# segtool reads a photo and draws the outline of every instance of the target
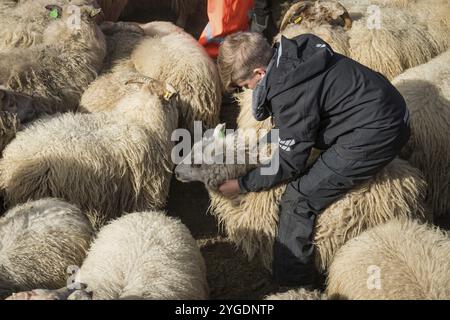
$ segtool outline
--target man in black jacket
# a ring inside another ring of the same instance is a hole
[[[247,87],[253,90],[253,114],[257,120],[261,121],[271,116],[275,126],[279,131],[279,169],[275,175],[263,175],[259,167],[237,180],[226,181],[219,189],[226,196],[233,196],[238,193],[255,192],[271,188],[283,182],[289,182],[281,202],[278,232],[274,247],[273,273],[276,280],[282,285],[310,286],[314,284],[316,273],[314,266],[313,228],[317,217],[325,208],[356,186],[370,179],[385,166],[394,159],[409,138],[409,113],[403,98],[384,76],[342,55],[336,53],[321,39],[308,33],[289,40],[283,37],[273,50],[261,35],[253,33],[238,33],[227,38],[220,49],[218,64],[225,87]],[[308,172],[301,176],[312,147],[325,150]]]

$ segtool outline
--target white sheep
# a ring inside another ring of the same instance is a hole
[[[436,217],[446,216],[450,215],[450,139],[449,135],[450,129],[450,50],[425,64],[408,70],[394,79],[393,83],[405,99],[411,114],[411,126],[412,134],[408,143],[402,152],[402,156],[423,172],[427,181],[429,188],[427,196],[428,203],[432,208]]]
[[[337,254],[330,268],[327,283],[327,293],[330,298],[347,299],[396,299],[433,299],[450,299],[450,265],[448,257],[450,256],[450,239],[446,233],[430,226],[406,219],[399,220],[395,219],[366,231],[343,246]]]
[[[174,89],[155,80],[137,78],[134,82],[139,82],[133,91],[119,102],[114,110],[108,113],[78,114],[69,113],[48,119],[39,120],[17,134],[16,138],[7,146],[0,161],[0,186],[4,190],[5,200],[8,205],[14,205],[30,199],[37,199],[48,196],[62,198],[81,207],[88,215],[94,226],[98,227],[106,221],[123,213],[137,210],[160,209],[165,206],[173,166],[170,156],[173,145],[170,139],[172,132],[176,127],[178,116]]]
[[[62,6],[68,3],[68,0],[25,0],[21,1],[3,0],[0,3],[0,52],[9,50],[13,48],[23,48],[30,47],[37,44],[42,44],[44,40],[44,30],[53,20],[49,15],[49,11],[44,7],[49,4]]]
[[[114,63],[112,69],[101,76],[92,84],[84,94],[81,101],[81,107],[91,112],[108,109],[104,106],[114,106],[114,101],[120,99],[123,93],[118,87],[121,84],[117,82],[116,77],[120,77],[120,73],[126,69],[134,70],[145,76],[169,83],[178,91],[181,126],[192,130],[194,120],[201,121],[206,128],[214,127],[218,122],[221,99],[221,85],[217,69],[215,65],[195,39],[172,24],[165,22],[154,22],[144,26],[145,33],[152,36],[144,37],[137,45],[133,44],[131,55]],[[118,56],[127,55],[122,52]]]
[[[38,288],[55,289],[66,285],[70,274],[69,266],[80,266],[85,256],[94,233],[91,225],[83,213],[78,208],[63,201],[49,198],[23,204],[8,211],[0,220],[0,297],[5,297],[14,292]]]
[[[90,294],[94,300],[131,299],[166,300],[206,299],[209,294],[204,261],[197,244],[187,228],[178,220],[167,216],[162,212],[151,211],[128,214],[114,221],[102,228],[92,245],[86,258],[74,279],[74,283],[67,288],[54,291],[48,291],[36,290],[19,294],[16,299],[66,299],[75,300],[89,298]],[[82,294],[78,291],[69,296],[79,285],[81,289],[87,285],[87,291],[92,293]]]
[[[63,7],[54,6],[48,7],[59,16],[46,27],[43,33],[44,38],[42,44],[28,48],[16,48],[0,54],[0,82],[3,86],[0,90],[5,95],[13,96],[8,100],[11,104],[5,104],[6,99],[2,99],[1,110],[16,112],[21,123],[25,123],[45,114],[50,114],[77,109],[82,93],[95,78],[102,65],[106,52],[106,46],[103,34],[94,22],[92,17],[98,12],[84,0],[75,0]],[[73,19],[71,11],[74,7],[80,9],[79,25],[68,24]],[[28,97],[21,100],[15,96]]]
[[[423,203],[426,185],[419,171],[404,161],[397,159],[388,165],[371,180],[356,188],[331,205],[319,216],[316,224],[314,241],[317,247],[316,263],[320,271],[326,271],[334,257],[335,253],[345,242],[371,227],[398,217],[410,217],[423,219],[425,214]],[[251,258],[260,256],[265,267],[270,268],[272,257],[272,249],[277,227],[280,200],[284,192],[286,184],[267,191],[239,195],[237,199],[227,199],[217,191],[218,186],[223,182],[243,175],[255,165],[204,163],[198,164],[180,163],[174,171],[178,179],[185,182],[200,181],[207,186],[211,199],[211,211],[218,219],[220,224],[225,230],[228,237]],[[191,160],[197,150],[225,150],[218,153],[213,153],[213,159],[225,161],[227,151],[234,150],[234,154],[250,154],[254,151],[248,148],[248,144],[236,143],[242,141],[239,136],[248,135],[248,130],[241,130],[224,138],[223,125],[219,125],[212,136],[208,136],[194,145],[193,152],[186,157]]]
[[[390,79],[407,69],[426,62],[444,50],[446,46],[441,43],[448,32],[442,29],[433,36],[432,32],[426,23],[421,21],[417,16],[416,11],[401,9],[393,5],[388,4],[377,7],[369,7],[370,1],[342,1],[345,8],[340,5],[334,0],[320,0],[316,1],[303,1],[293,5],[284,18],[281,29],[281,34],[292,37],[305,33],[313,33],[327,41],[335,51],[344,54],[373,69],[380,72]],[[335,22],[336,17],[342,16],[345,11],[343,16],[345,23],[343,27]],[[435,39],[439,34],[442,39]],[[347,16],[347,8],[350,14]]]

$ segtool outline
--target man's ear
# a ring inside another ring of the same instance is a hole
[[[253,71],[253,74],[256,75],[256,74],[262,77],[266,74],[266,68],[264,67],[257,67],[259,68],[255,68]]]

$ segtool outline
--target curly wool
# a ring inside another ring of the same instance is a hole
[[[0,111],[0,154],[1,154],[6,146],[14,139],[19,125],[17,117],[14,114],[7,112]]]
[[[4,190],[6,202],[11,206],[29,199],[37,199],[48,196],[62,198],[83,208],[95,226],[99,226],[109,219],[126,212],[150,209],[162,209],[165,205],[173,166],[170,157],[173,144],[170,139],[172,132],[176,127],[178,114],[173,101],[169,104],[163,99],[154,95],[148,88],[144,88],[126,97],[117,105],[115,110],[107,113],[81,114],[66,114],[50,119],[40,120],[18,133],[16,138],[4,151],[3,157],[0,161],[0,185]]]
[[[28,114],[19,120],[29,121],[46,114],[76,110],[83,92],[96,77],[102,65],[106,52],[106,46],[104,36],[93,21],[84,14],[80,20],[80,29],[69,27],[66,20],[70,18],[68,5],[62,17],[50,23],[44,31],[44,39],[42,44],[28,48],[16,48],[0,54],[0,79],[6,89],[30,96],[33,101],[28,110],[19,112]],[[86,1],[80,1],[76,3],[83,3]]]
[[[450,252],[450,239],[446,233],[430,226],[406,219],[395,219],[385,224],[374,227],[351,240],[339,250],[330,268],[327,283],[327,293],[329,297],[343,299],[385,299],[394,300],[405,299],[434,300],[441,299],[446,300],[450,299],[450,265],[448,259]],[[370,282],[371,276],[380,276],[379,281]]]
[[[93,292],[93,299],[184,299],[206,299],[209,293],[206,277],[206,270],[203,258],[197,244],[187,228],[178,220],[168,217],[163,212],[141,212],[126,215],[101,229],[90,250],[76,278],[78,282],[87,284],[87,289]]]
[[[67,270],[68,266],[80,266],[85,256],[91,240],[94,234],[92,227],[85,215],[76,207],[61,200],[48,198],[26,203],[9,210],[0,220],[0,297],[5,297],[14,292],[38,288],[56,289],[66,285],[69,274]]]
[[[44,29],[53,21],[49,16],[48,12],[45,8],[46,5],[51,4],[63,6],[69,2],[68,0],[28,0],[19,2],[14,0],[11,1],[3,0],[0,3],[0,52],[4,52],[14,48],[27,48],[44,42]]]
[[[367,66],[383,74],[389,79],[393,78],[409,68],[425,63],[440,52],[438,44],[431,38],[426,26],[418,21],[410,12],[399,9],[391,8],[380,8],[380,28],[367,28],[372,21],[370,16],[366,14],[358,20],[354,21],[353,26],[348,32],[350,49],[350,57]]]
[[[450,50],[425,64],[408,70],[394,79],[393,83],[405,99],[411,114],[411,128],[412,134],[407,145],[402,151],[401,156],[408,160],[412,165],[420,169],[424,174],[429,187],[427,198],[427,202],[437,217],[450,215],[450,174],[449,170],[450,156]]]
[[[193,132],[193,121],[201,121],[205,128],[212,128],[218,123],[221,100],[221,85],[217,69],[215,65],[195,39],[184,32],[171,33],[165,30],[172,30],[175,25],[165,22],[156,22],[145,25],[152,37],[143,38],[137,45],[131,41],[133,46],[129,57],[116,61],[110,72],[103,75],[86,91],[81,103],[82,107],[91,112],[95,112],[99,110],[105,110],[105,105],[112,105],[110,100],[118,99],[122,94],[120,90],[112,96],[113,90],[102,84],[115,82],[116,73],[127,68],[132,68],[142,75],[171,84],[178,91],[181,122],[180,126],[189,129]],[[118,55],[123,57],[127,53]]]

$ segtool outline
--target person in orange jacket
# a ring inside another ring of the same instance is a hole
[[[270,14],[270,0],[208,0],[208,14],[209,22],[200,37],[199,41],[205,48],[208,53],[213,59],[217,58],[220,45],[226,36],[239,31],[245,31],[249,30],[260,33],[270,40],[275,27],[272,22]]]

